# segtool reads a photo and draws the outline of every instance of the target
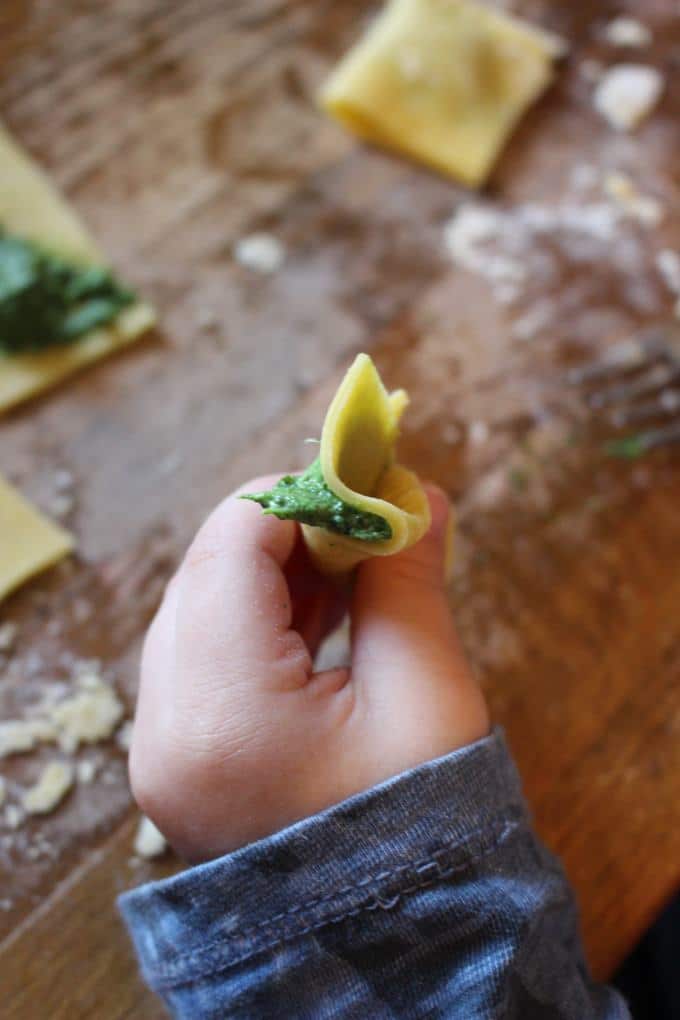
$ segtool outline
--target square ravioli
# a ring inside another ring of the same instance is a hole
[[[73,549],[74,543],[70,534],[46,518],[26,501],[17,490],[0,476],[0,600],[32,577],[58,562]]]
[[[558,37],[501,13],[465,0],[392,0],[365,35],[334,72],[321,93],[321,104],[328,112],[363,139],[402,152],[466,184],[474,187],[483,183],[520,117],[552,80],[554,59],[564,51],[564,45]]]
[[[82,224],[42,171],[13,140],[0,124],[0,230],[24,239],[82,266],[104,266],[105,261]],[[5,354],[0,351],[0,413],[55,385],[81,368],[132,342],[143,334],[155,321],[154,311],[146,304],[136,300],[108,324],[90,330],[76,340],[35,353]]]

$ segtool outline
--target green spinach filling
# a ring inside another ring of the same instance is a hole
[[[7,354],[33,353],[50,347],[71,343],[94,328],[110,323],[123,308],[134,302],[136,296],[118,283],[108,269],[78,265],[46,251],[30,241],[5,233],[0,226],[0,352]]]
[[[266,513],[274,515],[281,519],[291,519],[332,532],[367,541],[384,541],[391,538],[393,532],[388,522],[378,515],[355,508],[337,497],[326,484],[323,477],[320,462],[318,458],[300,476],[285,475],[272,489],[260,494],[249,494],[242,497],[257,502]]]

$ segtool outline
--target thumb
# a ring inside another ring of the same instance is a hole
[[[369,693],[370,701],[381,710],[413,713],[413,719],[430,718],[440,710],[449,719],[460,719],[463,735],[458,743],[453,733],[454,747],[475,739],[488,731],[488,720],[483,698],[466,662],[459,643],[446,589],[446,558],[451,543],[452,521],[450,506],[445,493],[435,486],[426,486],[432,517],[430,530],[416,546],[390,557],[375,557],[360,565],[355,587],[352,610],[353,640],[352,676],[357,689]]]

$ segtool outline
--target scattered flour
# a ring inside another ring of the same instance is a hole
[[[8,804],[5,809],[4,814],[4,821],[8,828],[17,829],[23,822],[25,818],[25,813],[18,805],[12,804]]]
[[[510,207],[497,207],[488,203],[473,201],[461,206],[443,228],[443,243],[446,253],[456,265],[483,278],[490,286],[498,303],[511,303],[524,295],[531,286],[544,290],[559,274],[559,253],[575,264],[607,261],[613,268],[623,272],[639,271],[640,251],[634,238],[622,238],[622,226],[631,219],[630,208],[617,201],[598,199],[586,201],[580,196],[553,204],[532,202]],[[528,318],[516,325],[519,339],[531,337],[549,318],[549,309],[540,306],[527,313]],[[643,215],[652,218],[646,208]]]
[[[0,625],[0,653],[9,653],[13,650],[18,631],[17,624],[8,621]]]
[[[554,305],[549,299],[543,299],[538,301],[533,305],[521,316],[515,321],[512,327],[512,334],[515,339],[526,342],[534,339],[540,331],[548,326],[554,314]]]
[[[616,170],[605,175],[603,182],[603,188],[606,195],[619,205],[622,211],[645,226],[656,226],[663,220],[664,211],[660,202],[654,197],[640,194],[631,178],[627,175]]]
[[[483,205],[470,203],[463,205],[445,225],[443,238],[445,249],[453,261],[462,267],[485,278],[494,286],[522,287],[526,279],[526,269],[519,257],[520,252],[490,253],[487,245],[501,237],[507,238],[507,220],[512,214]]]
[[[474,445],[482,445],[488,441],[490,437],[490,429],[486,422],[482,421],[473,421],[468,428],[468,437],[470,442]]]
[[[589,84],[595,84],[601,80],[605,72],[604,66],[600,61],[589,58],[582,60],[579,66],[579,72],[582,78]]]

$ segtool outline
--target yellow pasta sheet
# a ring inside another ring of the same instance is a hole
[[[0,227],[11,233],[28,239],[64,257],[86,264],[104,265],[105,261],[85,229],[42,171],[15,143],[0,124]],[[0,413],[55,385],[81,368],[132,342],[143,334],[155,321],[154,311],[147,305],[139,302],[123,310],[112,324],[92,331],[76,342],[35,354],[4,356],[0,353]]]
[[[74,543],[69,533],[48,520],[28,503],[17,490],[0,476],[0,600],[33,576],[58,562],[73,549]]]
[[[553,60],[565,47],[557,37],[497,11],[466,0],[391,0],[358,45],[350,52],[325,85],[320,100],[327,111],[362,138],[409,155],[466,184],[476,186],[484,182],[502,148],[522,114],[547,86],[553,75]]]
[[[392,534],[389,540],[369,542],[303,524],[303,533],[313,559],[322,571],[331,574],[348,572],[359,562],[372,556],[392,555],[416,543],[430,527],[430,513],[428,499],[416,475],[395,462],[395,445],[400,417],[408,402],[406,391],[387,392],[371,358],[365,354],[359,354],[348,371],[336,393],[326,415],[321,436],[320,461],[324,482],[340,499],[360,510],[378,515],[389,522]]]

